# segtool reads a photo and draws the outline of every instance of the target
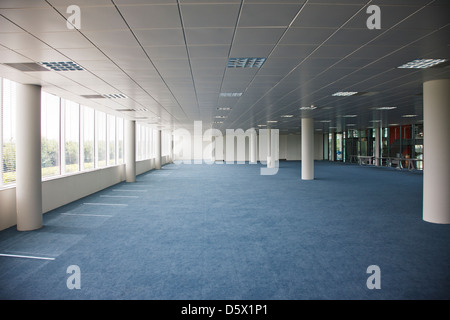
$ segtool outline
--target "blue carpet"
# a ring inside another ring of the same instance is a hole
[[[138,176],[136,183],[121,183],[45,214],[43,229],[30,232],[19,232],[12,228],[0,232],[0,253],[47,257],[55,260],[39,260],[0,256],[0,299],[162,299],[167,300],[190,299],[287,300],[310,299],[450,299],[450,225],[431,224],[422,220],[422,199],[423,177],[421,173],[327,162],[316,162],[314,182],[300,180],[301,162],[281,162],[278,175],[264,176],[259,175],[260,165],[165,165],[163,169]],[[69,276],[66,272],[69,265],[79,265],[81,273],[81,289],[68,290],[66,281]],[[367,289],[366,282],[369,276],[366,272],[369,265],[379,265],[381,289]]]

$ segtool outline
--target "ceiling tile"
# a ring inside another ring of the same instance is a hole
[[[292,25],[292,27],[323,27],[327,28],[336,27],[341,27],[345,23],[363,7],[360,5],[342,5],[320,4],[306,4]]]
[[[228,45],[231,41],[233,36],[234,30],[233,28],[188,28],[185,30],[186,34],[186,40],[188,45],[211,45],[224,44]]]
[[[200,5],[196,4],[182,4],[181,7],[183,21],[184,27],[188,28],[203,27],[214,27],[218,28],[223,27],[235,27],[238,18],[239,4],[212,4],[209,3]]]
[[[278,3],[266,4],[250,4],[244,3],[239,21],[239,27],[268,27],[277,26],[288,27],[299,10],[302,6],[303,0],[300,3],[279,5]]]
[[[120,12],[129,26],[133,29],[169,28],[180,28],[181,26],[180,18],[177,4],[170,4],[168,5],[138,5],[134,6],[118,5]]]

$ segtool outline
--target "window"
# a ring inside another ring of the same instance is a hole
[[[95,119],[94,115],[95,115],[94,109],[87,107],[83,107],[83,169],[85,170],[94,169],[94,156],[95,126]]]
[[[9,80],[0,78],[0,122],[0,140],[2,147],[0,152],[2,161],[0,185],[4,185],[14,183],[16,180],[16,137],[15,133],[16,113],[16,83]]]
[[[116,163],[116,117],[112,115],[107,115],[108,123],[108,164],[111,165],[115,165]]]
[[[106,165],[107,154],[105,153],[107,152],[106,148],[107,144],[106,139],[106,115],[104,112],[96,111],[96,126],[97,132],[96,136],[97,144],[96,142],[97,149],[96,153],[97,157],[97,167],[105,167]]]
[[[124,161],[124,120],[121,118],[117,118],[117,142],[118,164],[122,164]]]
[[[45,177],[57,175],[61,174],[60,167],[60,98],[56,96],[43,92],[42,91],[41,98],[41,160],[42,176]]]
[[[65,119],[64,123],[65,153],[65,172],[68,173],[79,171],[79,160],[80,122],[80,109],[78,104],[71,101],[65,100],[64,113]]]

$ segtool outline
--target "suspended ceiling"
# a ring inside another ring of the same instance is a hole
[[[24,0],[0,0],[0,76],[22,83],[41,85],[44,91],[161,129],[190,128],[194,121],[203,121],[203,128],[242,129],[267,125],[288,132],[299,132],[301,117],[314,117],[316,130],[326,132],[423,122],[422,85],[424,81],[450,77],[450,69],[447,62],[428,69],[400,69],[400,65],[419,58],[450,59],[450,5],[448,0],[312,0],[306,1],[284,0]],[[260,68],[226,68],[230,58],[265,58]],[[84,70],[62,71],[35,68],[41,62],[74,62]],[[366,23],[371,15],[365,11],[372,3],[380,7],[381,29],[368,29]],[[80,7],[80,27],[69,29],[66,22],[74,13],[66,10],[72,4]],[[331,95],[340,91],[361,92],[355,96],[339,97]],[[224,98],[220,93],[238,93]],[[313,105],[315,110],[299,110]],[[118,95],[114,98],[105,98],[109,94]]]

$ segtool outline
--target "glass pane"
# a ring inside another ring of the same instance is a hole
[[[98,167],[102,167],[106,166],[106,114],[102,112],[98,111],[96,111],[97,117],[97,147],[98,163]]]
[[[117,149],[118,155],[118,162],[119,164],[123,163],[124,159],[123,160],[124,136],[124,122],[122,118],[117,118],[117,137],[118,141],[117,145],[118,151]]]
[[[94,150],[95,126],[94,109],[88,107],[84,107],[83,114],[83,142],[84,164],[84,170],[94,169]]]
[[[66,100],[65,103],[65,170],[67,173],[79,171],[79,109],[79,105],[71,101]]]
[[[343,157],[342,150],[343,152],[343,141],[342,134],[338,133],[336,135],[336,160],[338,161],[342,161]]]
[[[7,79],[3,79],[2,90],[2,117],[1,121],[2,137],[2,184],[9,184],[16,181],[16,131],[15,127],[16,119],[16,83]]]
[[[60,175],[60,98],[56,96],[43,92],[42,91],[41,98],[41,160],[42,176],[44,177],[56,175]]]
[[[108,153],[109,151],[108,164],[111,165],[115,165],[116,163],[116,120],[115,116],[109,115],[108,116],[108,130],[109,128],[108,138],[109,142],[108,143]]]

